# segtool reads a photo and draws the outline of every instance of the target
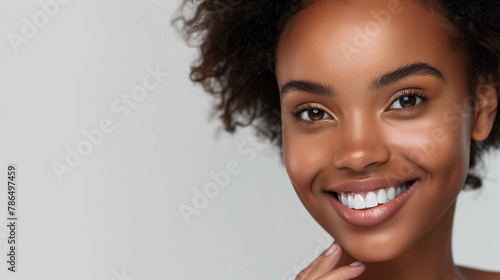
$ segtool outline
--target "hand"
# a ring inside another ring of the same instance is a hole
[[[297,275],[296,280],[347,280],[361,275],[365,269],[365,265],[358,261],[351,264],[350,265],[337,268],[336,267],[342,255],[342,247],[336,243],[333,243],[331,247],[319,256],[307,267]]]

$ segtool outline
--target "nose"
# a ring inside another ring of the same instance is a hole
[[[358,173],[366,172],[375,167],[386,163],[390,157],[390,151],[384,138],[384,131],[374,118],[353,118],[352,121],[344,122],[337,127],[334,151],[333,156],[333,165],[340,170],[349,170]]]

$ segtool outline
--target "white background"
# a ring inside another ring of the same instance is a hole
[[[188,79],[189,65],[196,55],[195,49],[189,49],[169,23],[179,3],[175,0],[97,1],[74,0],[60,7],[59,11],[25,43],[19,45],[17,54],[7,36],[11,32],[22,35],[23,17],[31,21],[42,9],[37,1],[2,0],[1,5],[1,100],[2,181],[6,182],[6,165],[14,162],[18,168],[18,230],[17,273],[7,272],[7,226],[0,226],[0,279],[104,279],[108,280],[185,279],[290,279],[321,250],[330,245],[331,239],[314,221],[299,202],[289,182],[276,149],[266,143],[250,146],[251,130],[245,129],[233,136],[221,131],[218,119],[209,119],[212,99]],[[482,190],[460,194],[454,232],[453,249],[456,263],[500,271],[500,190],[498,173],[500,161],[498,154],[487,159],[488,173]],[[192,205],[193,189],[200,189],[213,180],[209,173],[224,170],[231,161],[237,161],[241,170],[199,214],[191,216],[188,225],[178,211],[181,204]],[[96,129],[105,117],[112,122],[114,129],[70,172],[63,174],[61,183],[53,170],[53,162],[65,163],[68,145],[73,150],[85,138],[81,131]],[[111,104],[123,94],[129,95],[134,87],[142,84],[148,66],[170,73],[126,118],[111,110]],[[6,224],[6,188],[2,188],[0,198],[1,224]],[[255,152],[255,156],[238,151],[239,147]]]

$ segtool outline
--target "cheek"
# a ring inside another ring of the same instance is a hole
[[[470,147],[470,139],[471,135],[470,128],[470,114],[463,114],[463,117],[459,117],[460,121],[452,123],[448,121],[440,114],[424,122],[424,126],[417,130],[413,135],[415,144],[413,150],[409,153],[409,157],[412,162],[421,166],[430,173],[431,179],[449,180],[450,183],[457,179],[464,180],[468,170]]]
[[[395,144],[397,150],[410,162],[415,165],[422,167],[432,174],[439,171],[457,171],[457,166],[462,171],[466,170],[468,165],[468,158],[470,142],[463,132],[466,129],[462,127],[456,129],[445,127],[440,124],[430,124],[430,125],[412,129],[412,131],[404,132],[399,130],[399,133],[405,133],[405,137],[400,139],[403,144]],[[454,169],[450,169],[453,165]]]
[[[313,192],[317,190],[313,184],[314,179],[324,168],[328,168],[330,150],[328,143],[324,143],[325,138],[320,135],[301,134],[294,131],[283,125],[283,155],[286,169],[292,183],[297,193],[301,196],[301,200],[306,199],[312,199]]]
[[[417,125],[406,128],[399,127],[398,133],[402,136],[392,142],[392,150],[393,156],[403,157],[399,164],[399,176],[413,175],[412,171],[417,170],[423,177],[424,186],[415,193],[415,199],[425,201],[426,207],[422,207],[429,217],[442,213],[454,202],[464,183],[468,172],[470,148],[470,120],[468,114],[458,122],[447,122],[440,113],[425,119]],[[426,220],[426,215],[422,215],[421,219]],[[406,164],[409,168],[400,168]]]
[[[470,135],[467,137],[465,131],[467,131],[466,127],[461,127],[457,129],[442,130],[444,135],[440,140],[432,140],[435,145],[432,154],[427,161],[428,170],[434,170],[435,173],[448,175],[449,176],[440,176],[444,179],[449,179],[450,183],[457,180],[464,181],[468,171],[470,147]],[[442,131],[438,128],[435,132],[439,134]]]
[[[435,211],[439,213],[445,209],[455,201],[464,184],[468,172],[470,149],[470,138],[469,129],[465,122],[459,127],[447,127],[442,129],[443,135],[439,140],[435,140],[436,147],[427,161],[423,164],[424,168],[428,170],[430,175],[430,183],[433,188],[423,189],[429,197],[431,197],[438,201],[429,206],[429,211]],[[436,134],[441,134],[441,130],[437,130]]]

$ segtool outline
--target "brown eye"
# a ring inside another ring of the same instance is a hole
[[[410,107],[416,105],[416,97],[414,96],[404,96],[406,97],[402,97],[399,102],[400,102],[401,107],[404,108]]]
[[[391,104],[390,109],[402,109],[412,107],[423,101],[423,98],[418,96],[410,95],[406,96],[404,96],[399,98]]]
[[[311,108],[313,109],[308,109],[301,112],[300,115],[301,118],[307,121],[316,121],[330,117],[327,113],[322,110],[315,108]]]

